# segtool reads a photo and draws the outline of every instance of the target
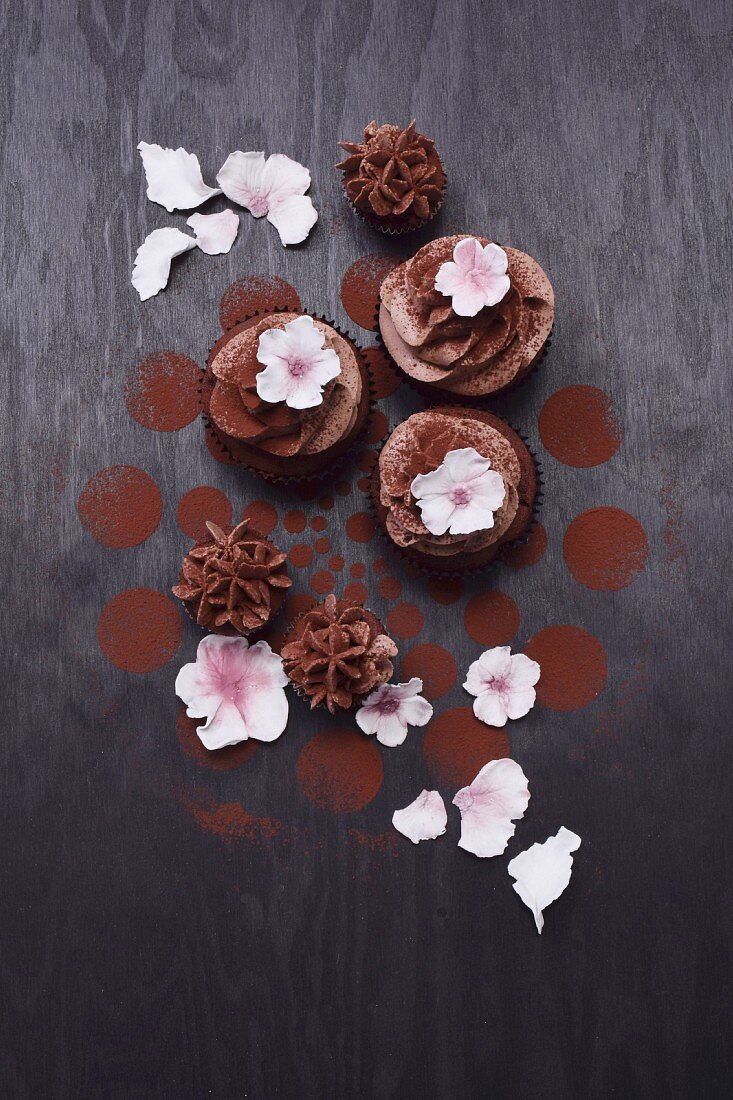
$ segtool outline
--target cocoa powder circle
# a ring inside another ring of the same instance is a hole
[[[199,385],[201,373],[196,363],[185,355],[171,350],[165,350],[148,356],[138,363],[128,378],[124,393],[126,406],[131,417],[144,427],[154,431],[169,432],[179,430],[191,423],[200,414]]]
[[[457,664],[452,654],[444,647],[434,643],[427,643],[414,646],[405,656],[401,665],[401,676],[405,681],[417,676],[423,681],[423,693],[426,698],[433,700],[441,697],[451,690],[455,683],[458,675]]]
[[[464,621],[467,632],[473,640],[486,647],[502,646],[508,644],[518,631],[520,623],[520,612],[514,600],[500,590],[490,590],[473,595],[468,601],[464,611]]]
[[[608,670],[605,652],[601,643],[588,631],[573,625],[549,626],[533,636],[523,649],[526,655],[539,663],[541,672],[536,691],[538,701],[549,708],[558,711],[571,711],[585,707],[602,691],[606,683]]]
[[[510,742],[505,730],[489,726],[479,720],[468,707],[459,707],[444,712],[433,719],[427,728],[422,747],[424,759],[431,774],[439,784],[452,791],[471,783],[483,766],[492,760],[506,758],[510,753]]]
[[[77,510],[81,523],[95,541],[107,548],[122,549],[142,544],[156,529],[162,516],[163,502],[161,492],[151,476],[137,467],[126,465],[116,465],[97,471],[87,483],[77,501]]]
[[[364,256],[352,263],[343,276],[341,287],[341,299],[345,311],[354,322],[363,328],[370,330],[377,330],[377,310],[379,302],[381,283],[398,262],[396,258],[383,254],[374,253]]]
[[[305,745],[299,755],[297,765],[297,779],[303,794],[317,807],[341,813],[351,813],[362,809],[372,801],[380,789],[383,778],[383,767],[381,755],[372,740],[353,727],[328,729],[313,736]]]
[[[178,610],[171,600],[156,590],[145,588],[126,589],[114,596],[103,608],[98,621],[97,634],[100,647],[110,662],[124,671],[135,673],[151,672],[163,666],[175,656],[181,642],[182,624]]]
[[[559,461],[569,466],[579,468],[591,468],[607,461],[618,451],[622,438],[622,429],[610,397],[602,390],[593,386],[580,384],[568,386],[556,392],[545,403],[539,415],[539,431],[544,447]]]
[[[646,534],[639,521],[623,510],[612,507],[597,507],[578,515],[567,528],[563,543],[563,556],[570,571],[577,581],[591,589],[613,591],[623,589],[632,583],[645,568],[649,553],[649,547]]]
[[[232,283],[222,295],[219,310],[221,329],[226,330],[243,321],[257,312],[265,312],[283,308],[293,312],[301,312],[302,306],[298,293],[290,283],[278,276],[263,274],[259,275],[249,275]]]
[[[179,503],[177,511],[177,522],[182,532],[195,540],[206,539],[208,532],[206,524],[209,521],[226,528],[232,521],[232,506],[226,495],[217,488],[210,486],[198,486],[185,494]]]

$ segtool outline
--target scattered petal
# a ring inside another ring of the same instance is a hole
[[[573,861],[571,853],[577,850],[581,843],[581,837],[562,826],[556,835],[550,837],[543,843],[536,843],[513,858],[508,865],[509,874],[516,880],[513,887],[525,904],[532,910],[538,931],[541,935],[544,923],[543,910],[561,895],[568,885],[571,877]]]
[[[405,684],[382,684],[368,697],[355,716],[359,728],[366,734],[375,735],[380,743],[392,747],[403,743],[407,734],[408,726],[423,726],[429,722],[433,714],[432,705],[420,695],[424,684],[420,678],[415,677]]]
[[[442,264],[436,275],[434,286],[438,292],[451,299],[452,309],[459,316],[475,316],[482,308],[495,305],[502,300],[510,289],[510,280],[507,274],[508,260],[506,252],[493,242],[484,247],[474,238],[464,238],[454,247],[453,260]]]
[[[239,225],[239,216],[229,208],[221,212],[207,215],[198,213],[192,215],[187,219],[187,223],[194,231],[198,246],[205,254],[214,255],[224,254],[229,252],[237,236]]]
[[[322,404],[324,386],[341,373],[340,359],[334,349],[324,348],[325,336],[309,315],[301,315],[281,328],[268,329],[259,336],[257,360],[266,367],[256,375],[256,391],[262,400],[272,403],[284,402],[289,408],[304,409]]]
[[[503,727],[508,719],[514,720],[526,715],[534,706],[536,695],[534,686],[540,678],[540,665],[523,654],[511,655],[510,646],[501,646],[486,651],[469,667],[463,688],[476,697],[473,707],[475,716],[489,725]]]
[[[528,804],[530,796],[526,777],[518,763],[510,759],[501,759],[489,762],[483,767],[470,785],[459,790],[452,801],[461,811],[461,835],[458,846],[480,857],[491,857],[502,853],[515,830],[512,821],[523,816]]]
[[[228,198],[249,210],[257,218],[265,216],[277,230],[284,245],[301,243],[308,235],[318,216],[310,198],[305,195],[312,181],[307,168],[283,154],[273,154],[265,160],[264,153],[236,151],[230,154],[217,176],[217,181]]]
[[[199,736],[206,749],[213,750],[251,738],[272,742],[281,735],[287,722],[288,704],[284,689],[288,681],[279,658],[263,640],[251,646],[246,638],[234,638],[213,634],[203,638],[198,647],[195,662],[184,665],[179,672],[175,684],[176,694],[186,703],[188,717],[206,718],[205,724],[196,728]]]
[[[396,829],[416,844],[423,840],[432,840],[445,833],[447,824],[447,814],[444,802],[439,792],[424,790],[408,807],[395,811],[392,818],[392,823]]]
[[[440,536],[447,532],[453,535],[471,533],[492,528],[494,524],[494,514],[502,505],[506,492],[504,480],[500,473],[491,469],[491,460],[483,457],[472,447],[450,450],[438,468],[425,474],[418,474],[411,483],[411,490],[421,514],[423,523],[432,534]]]
[[[183,253],[196,247],[196,240],[172,226],[151,231],[137,251],[132,276],[132,282],[142,302],[154,296],[167,285],[172,260]]]
[[[147,198],[163,206],[170,212],[195,208],[210,198],[221,193],[220,189],[210,187],[204,183],[197,155],[189,153],[181,147],[175,150],[141,141],[137,147],[140,152],[147,181]]]

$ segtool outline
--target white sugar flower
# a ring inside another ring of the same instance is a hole
[[[446,832],[447,816],[444,802],[439,792],[423,790],[419,796],[409,805],[403,809],[394,811],[391,824],[400,832],[416,844],[423,840],[435,839]]]
[[[259,336],[257,360],[266,367],[256,375],[256,391],[262,400],[272,403],[284,402],[292,409],[305,409],[320,405],[323,398],[323,387],[341,373],[340,362],[336,351],[324,347],[325,335],[316,325],[311,317],[304,315],[289,322],[282,328],[268,329]]]
[[[475,316],[482,308],[495,305],[502,300],[510,289],[510,280],[507,274],[508,260],[506,252],[496,244],[490,243],[484,247],[474,238],[463,238],[454,248],[452,261],[444,262],[438,270],[434,285],[438,292],[452,299],[452,310],[459,316]]]
[[[490,460],[481,456],[473,447],[449,450],[439,468],[426,474],[419,474],[412,480],[411,489],[421,513],[423,523],[433,535],[442,535],[448,532],[452,535],[465,534],[492,528],[494,524],[494,513],[503,503],[506,491],[503,477],[491,468]]]
[[[452,801],[461,812],[461,835],[458,846],[480,857],[491,857],[502,854],[515,831],[513,820],[523,817],[530,798],[527,780],[519,764],[510,759],[498,759],[485,764],[470,785],[459,790]]]
[[[250,646],[246,638],[235,638],[212,634],[203,638],[198,647],[195,662],[184,665],[179,672],[175,684],[175,692],[187,705],[187,716],[195,718],[206,718],[205,724],[196,728],[198,735],[206,749],[213,750],[252,738],[268,742],[277,739],[284,730],[288,715],[288,703],[284,688],[289,681],[283,670],[281,659],[264,640]]]
[[[310,186],[311,178],[307,168],[283,154],[273,154],[266,159],[263,152],[248,152],[236,151],[230,154],[217,176],[217,181],[228,198],[249,210],[257,218],[264,216],[277,229],[283,245],[300,243],[307,237],[318,216],[311,200],[305,193]]]
[[[474,713],[481,721],[496,727],[503,727],[508,719],[517,719],[527,714],[534,704],[536,696],[534,688],[540,677],[540,665],[523,654],[511,655],[510,646],[501,646],[487,650],[469,667],[464,687],[468,692],[476,697],[473,706]]]
[[[556,835],[550,837],[543,843],[536,843],[512,859],[508,865],[509,874],[515,879],[514,888],[524,903],[532,910],[538,932],[541,934],[544,924],[543,909],[560,896],[568,885],[571,877],[573,861],[571,853],[577,850],[581,843],[581,837],[562,826]]]
[[[406,737],[408,726],[423,726],[429,722],[433,714],[433,706],[419,694],[424,686],[420,678],[415,677],[405,684],[383,684],[367,697],[364,704],[356,713],[356,721],[361,730],[367,734],[376,734],[378,741],[386,746],[395,746],[403,743]]]

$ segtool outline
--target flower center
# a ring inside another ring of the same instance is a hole
[[[469,487],[464,484],[457,484],[450,490],[450,499],[454,505],[460,507],[468,505],[472,498],[472,493]]]
[[[509,688],[509,683],[505,677],[493,677],[488,680],[488,687],[493,691],[502,696],[506,696]]]
[[[299,358],[296,358],[288,361],[288,368],[291,375],[296,378],[302,377],[308,371],[308,364]]]
[[[251,212],[254,216],[265,216],[268,212],[268,202],[266,197],[262,195],[256,195],[251,198],[249,207]]]
[[[477,267],[472,268],[467,274],[467,279],[472,286],[482,289],[485,281],[485,276],[483,271]]]
[[[399,702],[398,698],[388,697],[380,702],[380,713],[388,715],[393,714],[399,709]]]

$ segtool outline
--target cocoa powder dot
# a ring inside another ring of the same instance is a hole
[[[296,769],[297,779],[303,794],[317,807],[340,813],[351,813],[362,809],[372,801],[380,789],[383,778],[382,758],[372,739],[368,738],[352,727],[330,728],[315,735],[304,746],[299,755]]]
[[[625,511],[611,507],[598,507],[582,513],[573,520],[566,531],[563,544],[563,556],[570,571],[577,581],[591,589],[615,591],[629,586],[645,568],[649,553],[649,547],[646,534],[640,523]]]
[[[117,667],[131,673],[145,673],[160,668],[174,657],[180,645],[182,625],[178,610],[171,600],[158,591],[146,588],[123,590],[107,602],[98,619],[97,634],[100,647],[109,661]]]
[[[457,680],[458,670],[456,662],[452,654],[442,646],[432,643],[428,643],[415,646],[409,650],[401,663],[401,676],[406,680],[416,676],[423,680],[423,693],[426,698],[433,700],[441,697],[451,690]]]
[[[556,392],[545,403],[539,415],[539,430],[543,445],[557,460],[571,467],[582,468],[594,467],[607,461],[617,452],[622,440],[622,429],[610,398],[602,389],[587,385],[571,385]]]
[[[297,568],[304,568],[309,566],[312,562],[313,554],[312,549],[303,542],[292,547],[288,553],[288,560]]]
[[[359,512],[350,516],[346,521],[345,528],[347,536],[353,541],[359,543],[365,543],[371,540],[375,531],[375,522],[373,516],[368,512]]]
[[[307,518],[305,514],[302,510],[291,510],[286,513],[283,519],[283,524],[286,530],[290,533],[300,533],[305,529],[307,522]]]
[[[335,580],[334,574],[327,570],[319,570],[312,575],[311,582],[311,586],[314,591],[321,595],[326,595],[333,591]]]
[[[502,559],[511,567],[515,569],[521,569],[535,564],[541,560],[547,548],[548,538],[546,530],[541,523],[537,521],[526,542],[507,545],[502,551]]]
[[[162,432],[169,432],[181,429],[197,418],[200,409],[199,394],[200,370],[195,362],[183,354],[168,350],[149,355],[134,367],[125,383],[124,395],[126,406],[131,417],[145,428]]]
[[[380,287],[385,277],[398,263],[397,258],[384,254],[373,253],[360,258],[350,265],[342,278],[341,293],[342,304],[346,312],[355,323],[368,330],[376,330]]]
[[[300,312],[302,307],[298,293],[287,281],[277,276],[264,274],[260,275],[249,275],[231,284],[224,293],[220,302],[219,315],[222,330],[230,328],[256,313],[265,313],[277,309],[285,309],[295,312]]]
[[[520,614],[516,603],[506,594],[498,590],[489,590],[475,595],[468,600],[464,612],[464,621],[467,632],[473,640],[486,647],[505,645],[516,635],[520,624]]]
[[[271,534],[277,523],[277,512],[273,505],[263,500],[256,500],[247,504],[242,511],[242,519],[248,519],[253,529],[265,536]]]
[[[387,625],[389,633],[400,638],[409,639],[417,635],[424,627],[424,618],[422,612],[417,606],[409,602],[401,602],[390,610],[387,620]]]
[[[536,688],[537,700],[549,708],[558,711],[570,711],[582,708],[592,701],[604,688],[607,677],[607,665],[605,652],[600,642],[586,630],[572,625],[559,625],[546,628],[533,636],[524,648],[525,654],[540,664],[541,674]]]
[[[365,603],[368,597],[368,590],[363,583],[356,581],[348,584],[344,590],[344,597],[348,600],[361,604]]]
[[[151,476],[134,466],[116,465],[98,471],[87,483],[77,501],[77,510],[82,525],[97,543],[107,548],[122,549],[142,544],[156,529],[162,514],[163,502],[160,490]]]
[[[510,753],[510,743],[505,731],[485,724],[475,717],[471,709],[467,707],[458,707],[436,716],[428,726],[422,745],[424,758],[429,771],[437,783],[451,790],[470,784],[484,765],[492,760],[507,758]]]
[[[187,492],[179,503],[177,511],[177,522],[182,532],[196,541],[205,538],[208,533],[205,522],[209,521],[226,528],[232,521],[232,506],[225,494],[216,488],[209,486],[199,486]]]

